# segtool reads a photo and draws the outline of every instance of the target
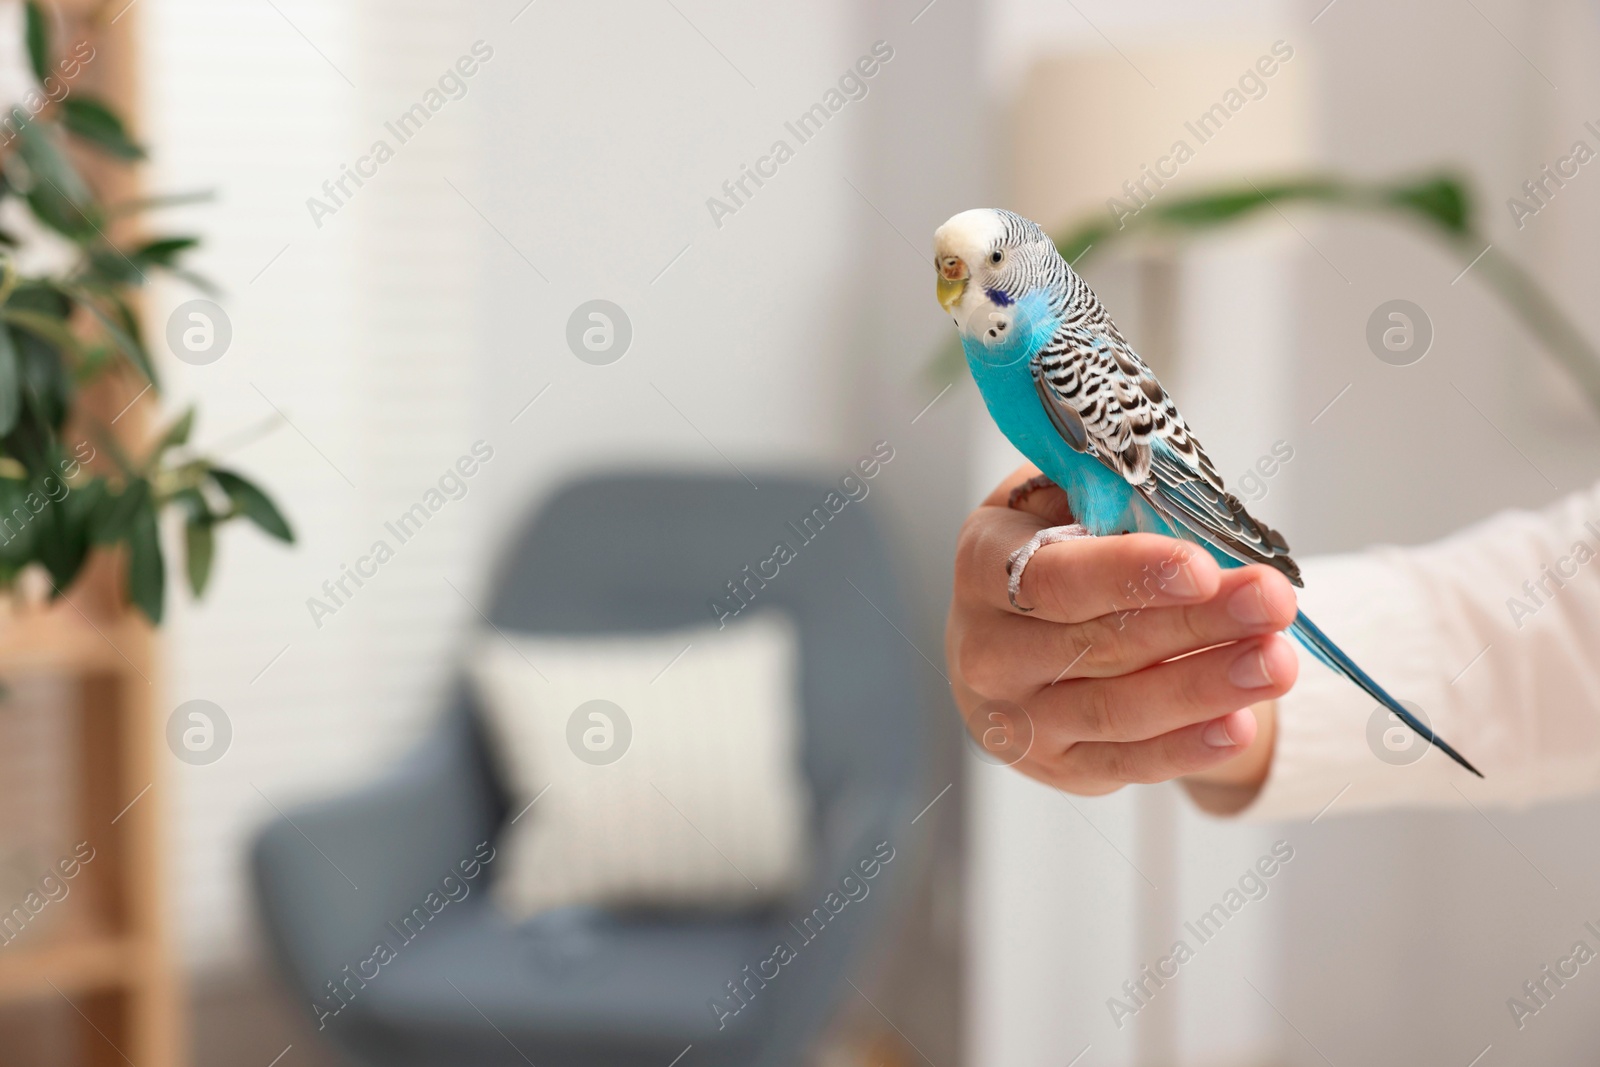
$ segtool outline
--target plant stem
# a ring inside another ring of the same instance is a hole
[[[1566,370],[1585,392],[1594,408],[1600,412],[1600,354],[1572,321],[1539,285],[1532,275],[1511,258],[1500,253],[1491,244],[1473,269],[1482,275],[1484,282],[1496,291],[1518,318]],[[1476,237],[1457,243],[1464,255],[1470,257],[1482,239]]]

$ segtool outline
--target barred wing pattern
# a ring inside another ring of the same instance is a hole
[[[1073,448],[1094,457],[1128,481],[1161,515],[1241,562],[1272,565],[1298,586],[1303,582],[1282,535],[1250,516],[1238,498],[1227,492],[1216,469],[1147,365],[1128,345],[1093,292],[1058,256],[1061,325],[1030,364],[1036,388],[1051,418]]]

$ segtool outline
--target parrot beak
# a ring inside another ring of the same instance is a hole
[[[944,310],[949,314],[964,292],[969,274],[965,264],[959,257],[953,256],[940,257],[937,264],[938,276],[936,291],[938,300]]]

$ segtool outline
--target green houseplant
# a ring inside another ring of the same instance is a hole
[[[183,522],[187,581],[196,596],[204,592],[213,566],[216,527],[241,516],[278,540],[293,542],[292,529],[270,497],[246,477],[188,449],[196,411],[187,409],[137,449],[121,443],[112,428],[87,399],[119,376],[143,392],[159,393],[159,381],[133,296],[157,271],[174,274],[207,292],[210,287],[181,264],[199,239],[172,234],[113,240],[138,213],[193,197],[107,202],[85,176],[88,161],[99,168],[131,166],[146,156],[114,109],[73,83],[94,50],[81,43],[69,52],[55,49],[49,12],[34,0],[23,5],[26,51],[38,87],[0,121],[0,208],[14,225],[0,229],[0,587],[10,589],[25,568],[42,566],[57,597],[80,575],[93,549],[125,550],[125,598],[154,623],[162,619],[166,580],[160,529],[162,515],[175,512]],[[44,259],[61,265],[31,273],[18,263]]]

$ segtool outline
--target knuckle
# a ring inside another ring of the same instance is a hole
[[[1091,737],[1097,740],[1118,740],[1118,727],[1110,685],[1100,682],[1088,682],[1081,685],[1078,700],[1079,715]]]
[[[1117,660],[1117,633],[1101,617],[1071,628],[1070,650],[1076,670],[1082,673],[1100,673],[1114,666]]]
[[[1024,576],[1024,585],[1031,604],[1050,605],[1053,611],[1071,611],[1083,597],[1078,585],[1074,566],[1063,563],[1063,555],[1046,547],[1034,556]]]
[[[1106,775],[1117,782],[1127,784],[1143,784],[1146,779],[1146,771],[1141,760],[1132,746],[1124,744],[1107,746],[1105,757]]]
[[[980,695],[993,696],[994,684],[1002,672],[998,670],[992,643],[977,635],[981,628],[966,630],[956,641],[956,668],[960,678]]]
[[[1106,655],[1105,647],[1106,641],[1093,622],[1084,624],[1063,626],[1062,670],[1067,671],[1076,676],[1096,673]]]
[[[982,519],[978,513],[973,513],[963,524],[957,536],[954,569],[958,586],[972,580],[979,570],[978,558],[983,537],[981,530]]]

